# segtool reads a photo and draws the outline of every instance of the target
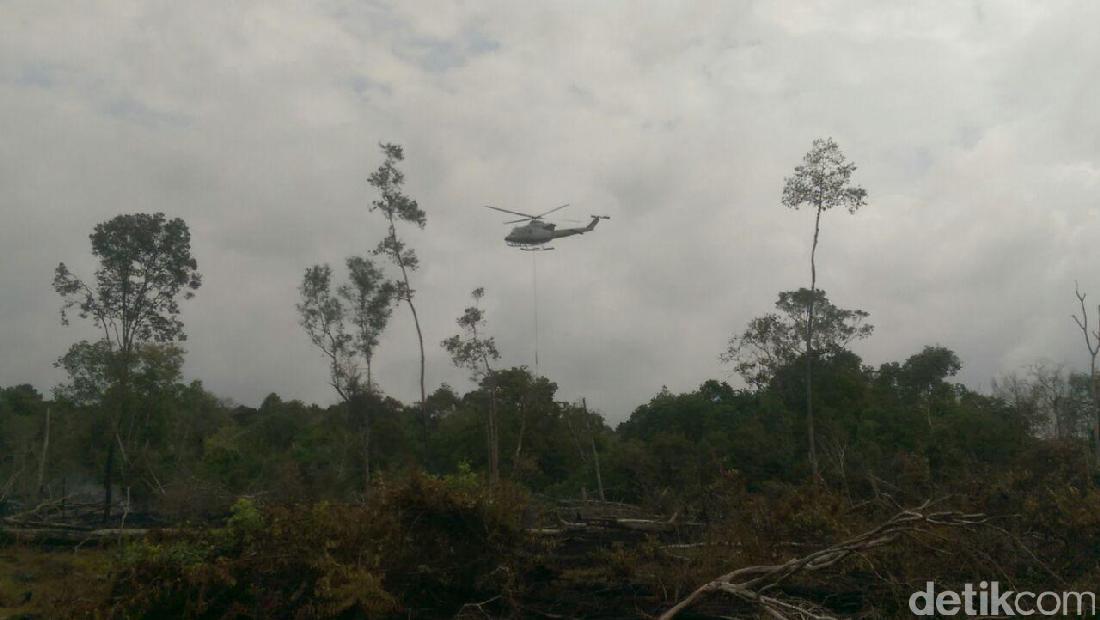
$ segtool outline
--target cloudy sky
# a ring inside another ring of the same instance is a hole
[[[982,390],[992,378],[1044,358],[1081,366],[1086,358],[1073,322],[1075,278],[1100,302],[1100,37],[1100,4],[1093,2],[410,2],[67,2],[3,0],[0,8],[0,386],[29,381],[45,391],[63,378],[50,364],[76,339],[95,335],[87,326],[60,327],[51,271],[60,260],[86,276],[93,270],[88,235],[95,224],[123,212],[160,211],[188,222],[205,286],[184,307],[189,353],[186,372],[220,395],[254,405],[267,393],[331,403],[325,365],[296,323],[297,286],[305,266],[367,251],[384,233],[379,214],[368,212],[367,174],[380,163],[380,140],[406,146],[407,189],[429,215],[426,230],[406,232],[424,264],[414,278],[428,352],[428,384],[470,385],[439,348],[475,286],[484,286],[490,327],[508,365],[533,362],[532,268],[537,267],[541,371],[560,384],[561,399],[586,398],[616,422],[665,385],[679,391],[730,373],[717,360],[729,335],[772,307],[777,292],[808,285],[812,214],[779,206],[781,184],[816,137],[832,136],[859,167],[854,179],[869,191],[869,206],[856,214],[826,213],[819,252],[819,282],[837,305],[867,309],[878,331],[856,349],[870,364],[902,359],[930,343],[951,346],[965,362],[961,380]],[[570,217],[611,215],[593,234],[558,241],[554,252],[527,254],[504,246],[504,219],[481,204],[539,212],[568,201]],[[379,350],[377,375],[386,391],[404,400],[417,396],[415,333],[405,310],[399,308]]]

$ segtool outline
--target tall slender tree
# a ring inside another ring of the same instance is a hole
[[[92,284],[85,283],[61,262],[56,269],[53,285],[64,301],[61,313],[62,324],[68,324],[70,310],[75,308],[80,317],[90,319],[102,334],[101,347],[108,362],[103,366],[107,375],[103,380],[113,394],[107,408],[112,412],[108,427],[111,433],[104,469],[104,521],[110,518],[116,446],[122,447],[121,425],[134,410],[131,381],[140,346],[147,343],[169,343],[186,340],[180,315],[179,300],[191,298],[202,283],[196,260],[191,254],[189,229],[183,220],[176,218],[170,220],[162,213],[150,214],[138,213],[117,216],[106,222],[97,225],[90,236],[93,254],[99,262]]]
[[[350,280],[334,289],[332,268],[328,265],[315,265],[306,270],[300,288],[301,300],[297,307],[301,324],[315,346],[322,352],[329,363],[330,384],[344,402],[351,423],[358,423],[361,437],[364,493],[369,491],[372,455],[372,402],[365,402],[376,392],[370,371],[375,349],[391,314],[396,284],[385,279],[382,273],[369,259],[353,256],[346,260]],[[363,380],[360,358],[366,367],[366,381]]]
[[[806,417],[809,459],[814,479],[820,479],[815,443],[812,381],[815,350],[813,346],[816,291],[816,251],[819,239],[821,214],[840,205],[853,214],[866,203],[867,191],[861,187],[850,185],[851,174],[856,170],[856,164],[848,162],[833,138],[814,139],[810,152],[804,156],[802,164],[796,166],[793,176],[785,178],[782,196],[782,205],[797,210],[806,205],[815,210],[815,220],[810,259],[811,284],[808,302],[805,340],[806,344]]]
[[[346,322],[346,311],[339,297],[333,294],[332,269],[328,264],[308,267],[299,288],[301,300],[297,307],[300,317],[300,323],[313,343],[324,355],[329,362],[330,385],[345,402],[349,402],[360,388],[361,376],[355,357],[354,336],[348,333]]]
[[[398,235],[397,226],[400,222],[411,223],[422,229],[426,226],[426,215],[415,200],[411,199],[402,192],[405,176],[397,166],[404,158],[402,146],[390,143],[384,143],[380,145],[385,157],[384,163],[369,177],[369,183],[381,193],[380,197],[371,203],[370,211],[380,211],[387,220],[387,234],[372,253],[386,257],[399,269],[401,276],[396,283],[396,298],[406,303],[412,316],[418,340],[420,359],[419,383],[421,396],[420,403],[422,422],[427,428],[427,419],[425,377],[425,356],[422,331],[414,301],[414,290],[410,284],[409,273],[416,270],[419,264],[415,251],[407,246]]]
[[[495,483],[499,480],[499,437],[498,428],[496,376],[489,360],[497,360],[500,356],[493,338],[484,336],[483,330],[485,323],[484,313],[480,307],[480,301],[484,295],[484,289],[480,286],[471,293],[474,302],[456,321],[465,333],[452,336],[441,343],[451,356],[454,364],[459,367],[465,367],[471,371],[475,382],[487,382],[490,395],[490,403],[487,427],[487,439],[491,481]]]
[[[366,368],[366,382],[365,389],[369,392],[375,392],[375,386],[372,374],[372,364],[376,347],[391,315],[397,287],[395,282],[386,278],[380,269],[371,261],[363,257],[352,256],[346,260],[349,281],[339,287],[338,293],[346,302],[351,313],[351,321],[354,327],[353,343],[357,353],[363,358]]]

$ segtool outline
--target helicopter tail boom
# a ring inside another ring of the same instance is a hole
[[[590,231],[594,230],[600,219],[611,219],[607,216],[597,216],[593,215],[591,221],[587,226],[581,227],[555,230],[550,233],[553,238],[559,238],[583,234]]]

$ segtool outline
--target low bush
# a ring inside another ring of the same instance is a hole
[[[443,480],[415,474],[397,484],[377,486],[367,505],[314,504],[261,506],[250,500],[238,500],[224,528],[195,530],[173,540],[152,541],[131,547],[123,556],[108,605],[112,616],[150,618],[295,618],[382,617],[422,613],[453,615],[468,601],[495,598],[506,601],[523,536],[519,521],[527,498],[518,490],[505,486],[493,488],[473,483],[466,477]]]

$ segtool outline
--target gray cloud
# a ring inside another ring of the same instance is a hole
[[[538,262],[541,368],[570,400],[583,395],[617,421],[662,386],[687,390],[706,378],[729,375],[716,359],[730,333],[772,306],[776,292],[806,285],[811,214],[778,206],[781,183],[816,136],[833,135],[854,162],[872,203],[856,215],[832,211],[824,217],[819,281],[837,304],[870,310],[878,334],[857,349],[871,364],[902,358],[936,341],[958,350],[972,386],[1042,357],[1079,364],[1083,356],[1071,321],[1073,279],[1099,298],[1097,226],[1100,43],[1090,32],[1100,13],[1092,3],[838,3],[765,5],[747,2],[632,5],[615,11],[592,3],[444,5],[426,2],[83,4],[24,1],[0,5],[0,217],[0,385],[30,380],[44,390],[61,379],[50,363],[88,328],[57,326],[58,300],[48,285],[58,260],[90,274],[87,236],[94,224],[121,212],[161,210],[189,221],[205,285],[184,310],[190,336],[187,372],[218,393],[252,404],[268,392],[330,403],[324,365],[296,324],[296,285],[305,266],[373,248],[383,231],[365,177],[379,163],[378,141],[406,145],[408,188],[429,214],[428,228],[407,233],[424,263],[416,278],[428,346],[430,384],[469,385],[438,347],[475,286],[487,286],[489,321],[509,365],[533,363],[531,260]],[[593,235],[560,241],[557,251],[532,257],[503,246],[506,227],[482,203],[536,210],[571,201],[571,216],[612,215]],[[415,336],[400,309],[379,350],[379,378],[390,393],[407,400],[416,394]]]

